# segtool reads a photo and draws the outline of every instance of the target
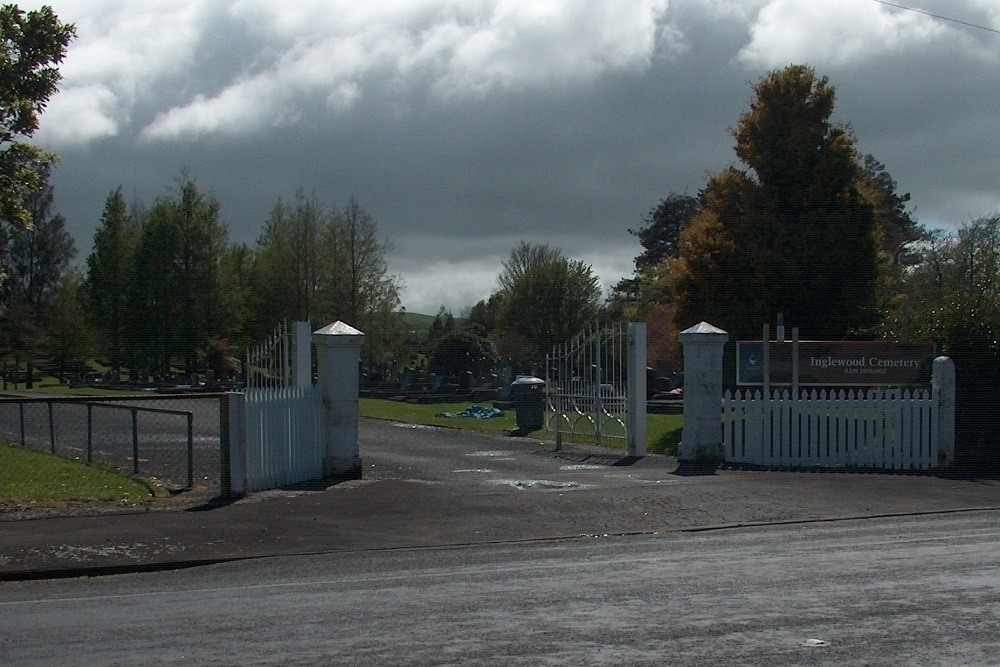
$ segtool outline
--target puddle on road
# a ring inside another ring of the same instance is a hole
[[[591,485],[586,485],[575,482],[561,482],[549,480],[491,480],[492,483],[498,485],[508,485],[523,490],[573,490],[587,488]]]
[[[465,456],[476,458],[489,458],[495,460],[510,461],[514,460],[512,451],[500,450],[486,450],[484,451],[480,451],[468,453]]]
[[[393,422],[392,425],[398,428],[404,428],[414,430],[439,430],[440,427],[433,426],[427,425],[413,424],[397,422]]]
[[[603,469],[607,467],[605,466],[590,464],[572,464],[570,465],[566,465],[560,466],[560,470],[566,471],[583,470],[594,470]]]

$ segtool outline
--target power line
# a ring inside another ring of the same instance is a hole
[[[958,24],[983,30],[997,34],[1000,34],[1000,30],[995,29],[981,25],[931,13],[924,10],[905,6],[882,0],[872,0],[875,2],[888,6],[925,15],[937,19],[952,22]]]

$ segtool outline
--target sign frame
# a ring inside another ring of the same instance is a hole
[[[926,385],[930,383],[933,361],[936,356],[936,345],[932,342],[895,343],[879,341],[767,341],[766,351],[764,340],[737,341],[736,359],[737,363],[736,384],[742,386],[763,386],[767,384],[775,386],[895,386]],[[798,353],[796,364],[792,354],[795,349]]]

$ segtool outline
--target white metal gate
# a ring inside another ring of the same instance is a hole
[[[246,350],[245,356],[244,373],[246,388],[269,388],[312,385],[312,354],[309,322],[298,321],[293,323],[283,322],[261,343]]]
[[[644,323],[622,324],[600,325],[595,324],[569,341],[555,346],[547,358],[546,375],[546,429],[555,435],[557,446],[561,446],[563,435],[581,436],[598,444],[627,444],[631,455],[645,455],[646,384],[646,340]]]
[[[325,445],[322,415],[322,392],[312,381],[312,347],[309,322],[295,322],[281,325],[264,342],[246,353],[246,390],[232,399],[238,404],[233,420],[241,438],[240,459],[237,466],[243,491],[259,491],[321,478],[324,472]]]

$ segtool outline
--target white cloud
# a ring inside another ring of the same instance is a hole
[[[610,71],[641,71],[648,68],[659,42],[677,38],[658,23],[667,9],[667,0],[594,0],[585,4],[570,0],[412,0],[408,2],[374,2],[301,0],[292,4],[261,0],[233,0],[227,4],[206,1],[180,3],[168,0],[138,3],[121,0],[56,0],[53,4],[61,19],[77,23],[78,35],[63,66],[63,94],[90,111],[72,133],[51,131],[51,136],[74,136],[78,142],[120,131],[124,120],[138,117],[132,113],[137,104],[149,100],[156,117],[140,132],[145,139],[196,138],[203,135],[253,133],[300,119],[308,98],[326,101],[319,113],[348,109],[372,87],[386,82],[434,92],[442,100],[489,94],[494,91],[575,85]],[[209,50],[216,33],[246,35],[248,39],[227,46],[228,53]]]
[[[886,6],[867,0],[845,0],[829,1],[773,0],[760,11],[751,28],[751,41],[740,52],[739,59],[750,66],[771,68],[782,67],[791,63],[807,62],[818,67],[824,67],[854,64],[881,54],[924,44],[942,36],[947,31],[941,22],[921,14],[905,11],[892,11]]]
[[[113,136],[118,133],[120,121],[117,117],[119,107],[118,98],[114,92],[103,86],[95,84],[88,86],[77,86],[64,91],[50,102],[43,115],[44,122],[34,137],[43,145],[67,146],[82,145],[94,140]]]
[[[165,82],[189,71],[212,6],[210,2],[174,2],[170,0],[146,1],[139,5],[121,0],[64,0],[60,2],[34,2],[22,4],[22,9],[31,10],[42,4],[52,4],[61,21],[74,23],[78,33],[59,69],[64,79],[43,118],[38,136],[59,146],[80,144],[118,134],[129,120],[137,100],[160,94]]]
[[[442,305],[458,316],[463,310],[487,298],[496,290],[496,279],[502,267],[500,258],[495,258],[495,262],[482,259],[428,262],[406,266],[405,262],[397,262],[393,266],[402,266],[405,285],[402,295],[403,306],[410,312],[426,314],[436,314]]]

